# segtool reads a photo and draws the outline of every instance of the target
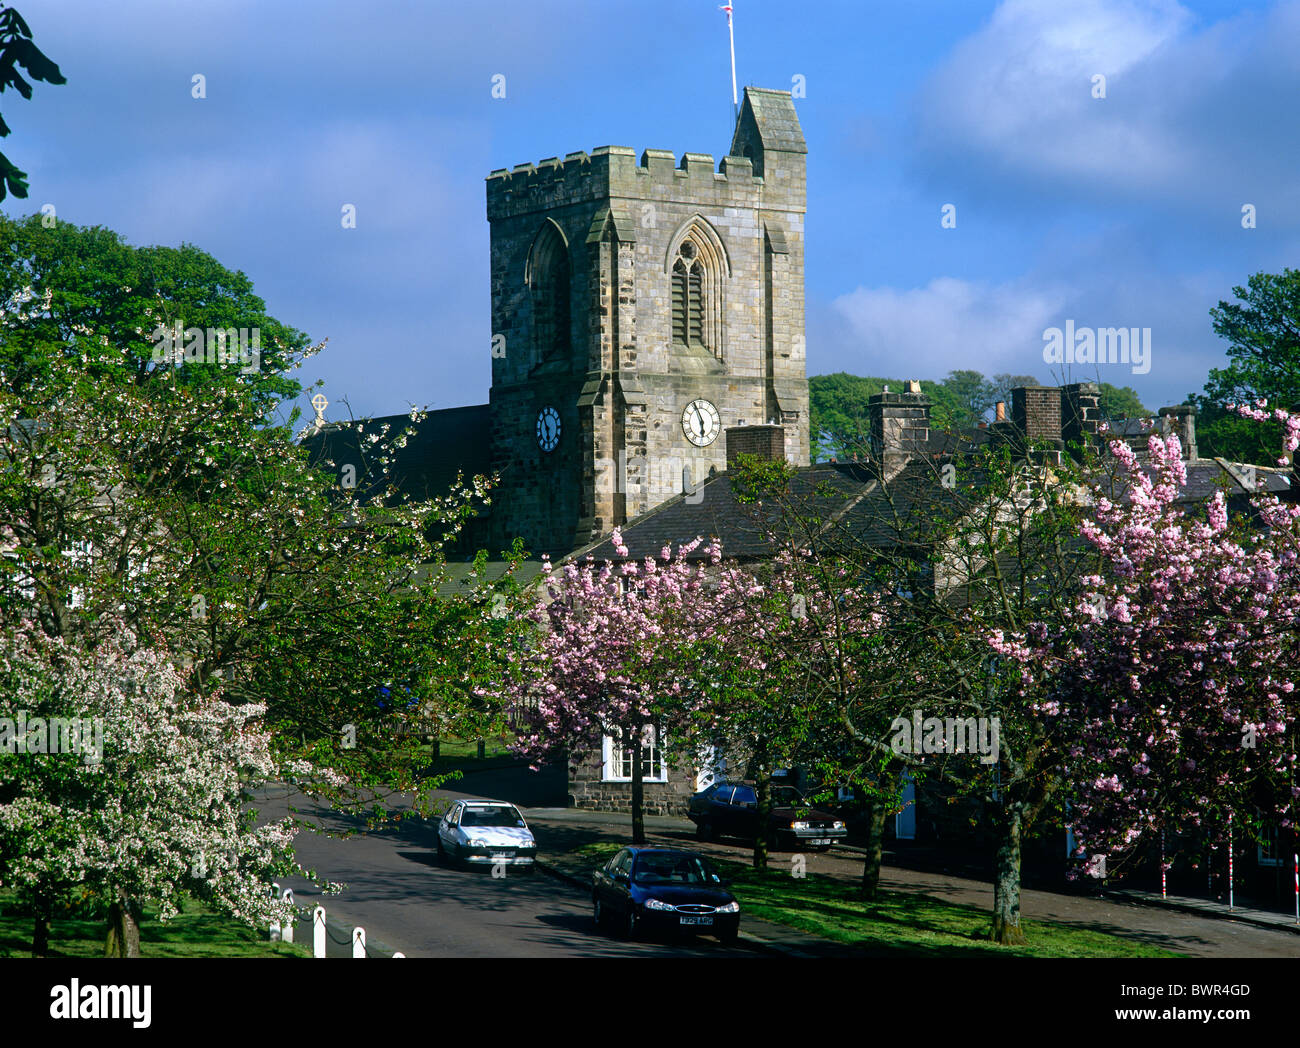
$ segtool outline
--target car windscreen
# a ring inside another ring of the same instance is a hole
[[[703,860],[696,856],[683,854],[647,854],[638,857],[632,873],[632,882],[643,886],[659,884],[670,885],[718,885],[721,879]]]
[[[773,787],[772,796],[773,805],[786,807],[803,806],[807,803],[795,788],[786,786]]]
[[[490,807],[478,808],[468,807],[463,810],[460,822],[460,826],[524,828],[525,823],[518,811],[512,807]]]

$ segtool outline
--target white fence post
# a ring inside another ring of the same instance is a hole
[[[293,943],[295,934],[296,910],[290,917],[287,923],[283,926],[282,933],[282,939],[284,942]],[[286,889],[283,894],[283,900],[291,906],[294,906],[294,897],[292,889]]]
[[[282,932],[281,924],[277,921],[273,920],[270,924],[269,933],[271,941],[280,941]],[[280,894],[280,885],[274,882],[271,886],[270,892],[272,899],[278,898]]]
[[[313,912],[313,958],[326,958],[326,914],[323,907],[317,906]]]
[[[355,958],[362,958],[366,957],[366,952],[365,948],[366,940],[366,934],[364,928],[358,926],[353,928],[353,952],[352,956]]]

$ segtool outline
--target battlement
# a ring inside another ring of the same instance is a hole
[[[712,154],[686,151],[679,159],[671,150],[645,149],[638,160],[634,149],[611,145],[567,154],[562,160],[554,157],[491,171],[486,180],[489,219],[503,213],[532,210],[531,203],[538,207],[552,206],[557,196],[572,200],[591,199],[620,194],[620,189],[635,183],[638,195],[650,184],[702,180],[732,184],[751,190],[764,184],[763,178],[755,175],[752,160],[741,156],[726,156],[716,163]]]

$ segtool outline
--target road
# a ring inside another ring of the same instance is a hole
[[[489,870],[460,870],[444,865],[435,852],[432,826],[416,818],[344,840],[330,835],[360,824],[332,816],[324,820],[325,832],[303,831],[296,840],[298,861],[329,880],[349,884],[339,897],[322,899],[320,891],[303,879],[284,879],[281,886],[293,888],[298,903],[325,906],[328,915],[348,928],[362,925],[372,946],[377,941],[410,957],[756,957],[744,944],[727,949],[709,936],[679,943],[626,941],[594,928],[589,894],[545,874],[511,870],[506,878],[493,878]],[[288,793],[270,794],[261,805],[265,817],[279,817],[287,812]],[[310,942],[310,924],[298,924],[298,940]],[[446,798],[468,795],[466,790],[439,791]],[[295,795],[294,803],[312,811]]]
[[[345,840],[303,831],[296,844],[300,862],[332,880],[350,882],[344,896],[323,901],[328,913],[348,925],[363,925],[372,943],[377,940],[410,956],[450,957],[643,956],[757,956],[742,943],[729,951],[707,936],[686,944],[625,942],[594,930],[588,894],[546,875],[513,872],[506,879],[493,879],[488,871],[444,868],[434,852],[433,828],[417,819]],[[1021,909],[1027,920],[1052,920],[1132,938],[1196,957],[1300,957],[1300,936],[1228,920],[1193,915],[1122,901],[1025,889]],[[530,823],[552,843],[569,839],[626,839],[626,817],[566,810],[563,768],[535,775],[516,767],[474,773],[452,788],[437,792],[442,797],[475,796],[509,800],[527,809]],[[936,898],[989,911],[993,895],[990,884],[952,875],[888,866],[882,869],[882,888],[921,892]],[[685,821],[647,817],[650,841],[743,860],[748,849],[735,843],[699,844]],[[861,857],[838,850],[806,857],[808,872],[855,880],[861,874]],[[285,881],[302,903],[316,900],[320,893],[306,882]],[[286,811],[283,795],[262,808],[267,816]],[[334,817],[325,824],[335,830],[358,825]],[[790,861],[789,854],[778,853],[772,862]],[[299,936],[311,936],[308,926],[300,926]]]

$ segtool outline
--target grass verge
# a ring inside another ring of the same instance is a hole
[[[268,942],[266,930],[252,928],[216,912],[197,900],[186,898],[180,915],[166,922],[159,922],[155,911],[146,910],[140,927],[142,957],[311,957],[309,944]],[[50,957],[86,958],[103,957],[106,928],[105,918],[91,916],[54,917],[51,922]],[[0,893],[0,958],[31,957],[32,917],[18,908],[12,895]]]
[[[1019,947],[999,946],[984,939],[991,916],[980,909],[944,902],[919,893],[882,891],[876,901],[868,903],[857,896],[858,883],[814,874],[800,879],[772,869],[760,872],[745,864],[710,858],[730,884],[745,914],[860,948],[867,955],[885,956],[1087,958],[1110,957],[1176,957],[1181,955],[1125,937],[1053,922],[1023,921],[1027,944]],[[596,867],[609,859],[622,845],[610,842],[598,842],[578,847],[563,857],[565,867]]]

